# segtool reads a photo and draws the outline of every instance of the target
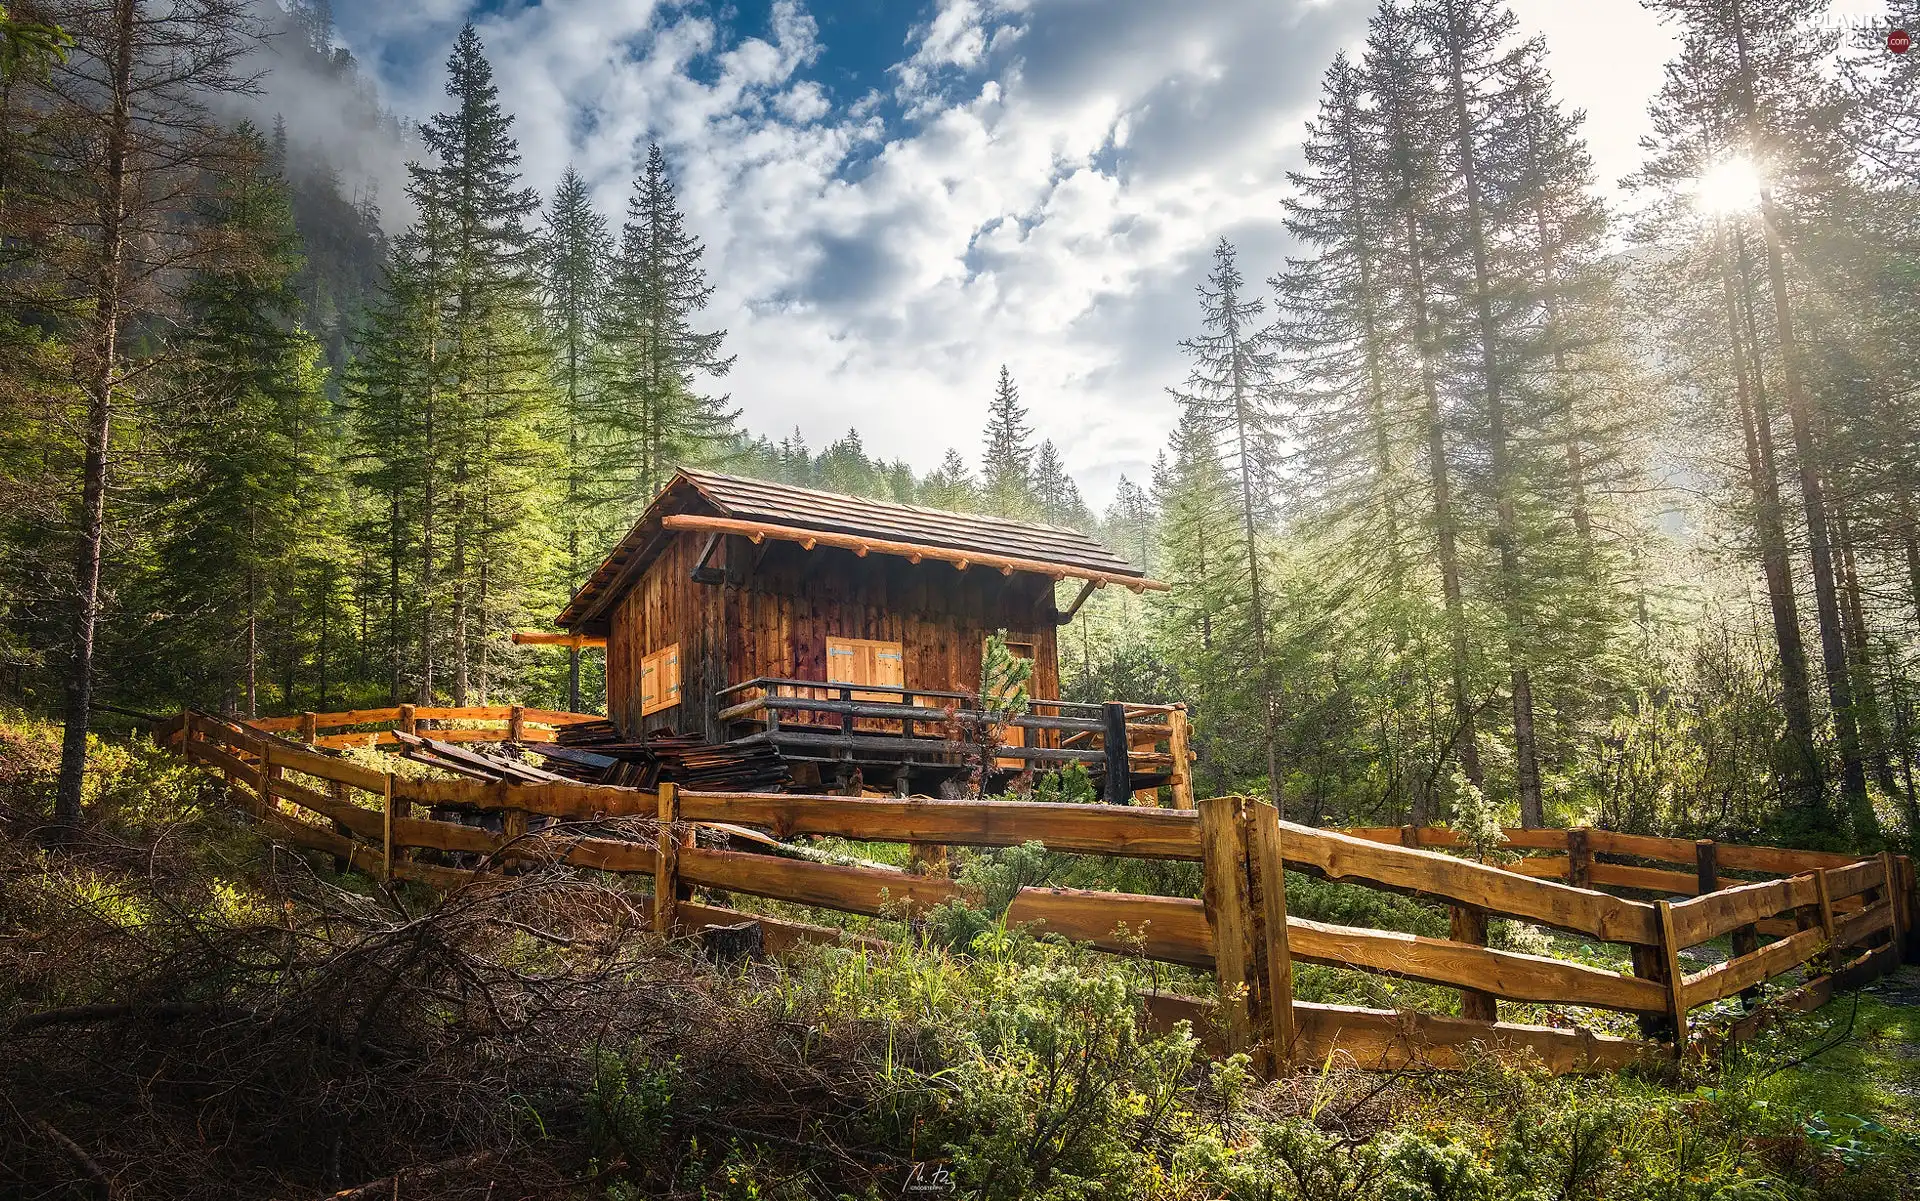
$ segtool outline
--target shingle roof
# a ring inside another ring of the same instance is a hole
[[[1124,561],[1094,539],[1074,530],[977,514],[965,514],[882,501],[704,471],[681,469],[558,617],[558,624],[569,627],[590,618],[600,609],[608,591],[637,556],[646,554],[662,532],[660,520],[667,513],[712,509],[715,515],[803,530],[836,533],[1035,561],[1067,568],[1144,579],[1144,571]]]

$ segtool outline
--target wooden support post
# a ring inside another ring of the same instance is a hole
[[[1830,972],[1838,965],[1832,944],[1835,933],[1835,921],[1828,874],[1828,869],[1820,868],[1815,871],[1816,894],[1818,899],[1818,918],[1827,943],[1822,958],[1825,970]]]
[[[392,775],[383,775],[382,800],[382,841],[383,839],[381,877],[382,881],[391,881],[393,858],[395,803],[392,793]]]
[[[1242,797],[1230,796],[1202,799],[1198,804],[1203,877],[1203,906],[1214,944],[1215,974],[1225,1026],[1222,1033],[1228,1054],[1252,1051],[1250,938],[1252,917],[1245,860]]]
[[[302,712],[300,722],[300,733],[301,741],[310,746],[317,741],[317,714],[313,712]]]
[[[1276,807],[1263,801],[1249,804],[1251,866],[1254,891],[1258,894],[1265,973],[1266,1028],[1259,1033],[1271,1044],[1270,1069],[1277,1077],[1292,1065],[1296,1039],[1290,950],[1288,936],[1282,835]]]
[[[1896,900],[1896,911],[1900,914],[1901,928],[1904,940],[1901,956],[1909,962],[1920,960],[1920,888],[1916,887],[1916,869],[1911,857],[1902,855],[1895,858],[1899,869],[1899,894]]]
[[[1660,923],[1661,943],[1659,948],[1669,1001],[1675,1059],[1683,1058],[1686,1052],[1688,1039],[1687,1011],[1689,1007],[1685,995],[1684,979],[1679,965],[1677,940],[1675,934],[1670,902],[1661,899],[1657,904]]]
[[[1487,945],[1487,912],[1479,906],[1457,904],[1449,906],[1450,924],[1450,937],[1453,941],[1483,947]],[[1498,1001],[1494,995],[1477,990],[1461,989],[1461,1017],[1486,1022],[1499,1021]]]
[[[679,886],[678,855],[680,845],[680,802],[676,786],[668,781],[659,785],[657,797],[658,837],[654,881],[654,930],[664,934],[672,934]]]
[[[1169,752],[1172,763],[1170,782],[1174,809],[1192,810],[1195,803],[1191,762],[1189,721],[1184,704],[1176,707],[1169,713]]]
[[[1418,850],[1420,846],[1420,835],[1418,826],[1408,825],[1402,825],[1399,831],[1400,845]]]
[[[1593,860],[1589,830],[1585,827],[1569,828],[1566,833],[1569,862],[1568,871],[1568,883],[1573,887],[1587,889],[1592,888],[1591,875]]]
[[[1706,895],[1719,890],[1717,863],[1717,843],[1711,838],[1695,840],[1695,851],[1697,891],[1699,895]]]
[[[396,721],[396,729],[409,734],[417,734],[416,706],[412,704],[403,704],[399,707],[399,715]]]
[[[1882,865],[1884,883],[1879,892],[1889,906],[1891,922],[1888,932],[1888,941],[1896,950],[1896,957],[1903,954],[1905,913],[1900,874],[1900,865],[1893,853],[1883,851],[1879,857]]]
[[[1124,704],[1108,701],[1103,707],[1103,748],[1105,756],[1104,789],[1103,800],[1109,804],[1126,804],[1132,790],[1131,782],[1129,744]]]
[[[510,708],[508,726],[508,741],[514,743],[520,743],[524,741],[524,731],[525,727],[524,706],[515,705]]]

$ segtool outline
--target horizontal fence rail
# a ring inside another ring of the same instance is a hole
[[[328,750],[321,730],[386,722],[456,721],[496,740],[592,717],[517,707],[451,709],[405,706],[237,723],[189,712],[156,732],[191,761],[222,775],[272,835],[376,874],[453,889],[484,873],[541,863],[652,877],[654,922],[663,933],[754,919],[774,950],[798,942],[875,943],[828,927],[694,902],[695,888],[868,916],[910,916],[947,902],[980,902],[969,888],[940,874],[811,859],[775,840],[815,834],[928,848],[1042,843],[1051,851],[1199,862],[1205,884],[1200,898],[1025,887],[1013,899],[1006,922],[1106,950],[1212,973],[1218,1001],[1155,995],[1144,1000],[1155,1021],[1193,1020],[1221,1050],[1250,1052],[1267,1071],[1335,1056],[1363,1067],[1456,1066],[1469,1043],[1532,1052],[1556,1072],[1602,1069],[1690,1046],[1690,1013],[1799,970],[1806,977],[1778,1005],[1804,1009],[1897,963],[1913,926],[1913,864],[1901,856],[1857,857],[1583,830],[1509,830],[1503,852],[1535,852],[1511,862],[1477,862],[1451,829],[1401,827],[1333,831],[1281,822],[1270,805],[1235,797],[1202,799],[1196,808],[844,797],[415,778],[378,770]],[[1286,913],[1284,869],[1423,898],[1448,907],[1452,935],[1440,938],[1307,920]],[[1292,998],[1293,962],[1333,966],[1460,990],[1462,1016],[1309,1005]],[[1629,949],[1632,973],[1485,946],[1489,916],[1534,923]],[[1501,1002],[1606,1009],[1638,1016],[1644,1037],[1633,1040],[1498,1020]],[[1728,957],[1690,974],[1681,971],[1682,951],[1730,937]],[[699,830],[753,836],[782,855],[701,844]],[[1595,859],[1596,854],[1695,865],[1691,873]],[[1745,1037],[1765,1022],[1762,1009],[1736,1020],[1723,1037]],[[1720,881],[1719,868],[1786,878]],[[1603,886],[1663,894],[1649,901],[1611,895]],[[479,856],[479,868],[429,860]],[[499,829],[439,818],[465,814]]]

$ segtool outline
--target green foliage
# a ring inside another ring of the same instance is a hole
[[[586,1119],[585,1137],[591,1153],[602,1162],[623,1158],[630,1163],[646,1163],[660,1152],[670,1123],[670,1111],[676,1096],[675,1060],[656,1068],[638,1047],[624,1056],[600,1048],[588,1052],[590,1076],[585,1097]]]
[[[1030,800],[1059,803],[1093,803],[1098,799],[1095,786],[1085,764],[1077,761],[1068,763],[1059,769],[1045,772],[1036,778]]]

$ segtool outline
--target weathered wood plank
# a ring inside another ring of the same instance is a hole
[[[1033,925],[1038,933],[1054,934],[1113,953],[1141,955],[1149,959],[1209,970],[1213,967],[1212,939],[1202,903],[1194,899],[1055,888],[1022,888],[1005,917],[1009,926]]]
[[[1515,862],[1496,865],[1509,872],[1533,878],[1555,880],[1568,880],[1571,860],[1565,855],[1527,856]]]
[[[679,875],[687,883],[797,903],[877,916],[897,906],[919,911],[967,895],[961,885],[946,879],[866,868],[834,865],[698,847],[682,848],[679,857]]]
[[[1487,910],[1610,941],[1658,945],[1658,915],[1651,906],[1544,880],[1536,880],[1435,852],[1379,846],[1332,832],[1287,823],[1282,826],[1288,863],[1307,866],[1335,879],[1362,879],[1390,887],[1483,907]]]
[[[1698,879],[1695,873],[1599,862],[1594,862],[1590,869],[1590,879],[1594,885],[1630,888],[1655,892],[1692,896],[1698,893]]]
[[[1665,990],[1657,983],[1574,963],[1397,932],[1346,927],[1290,917],[1288,924],[1290,948],[1295,959],[1332,966],[1355,968],[1440,985],[1475,988],[1514,1001],[1573,1004],[1630,1012],[1665,1013],[1668,1004]]]
[[[1802,875],[1783,880],[1758,882],[1739,886],[1674,904],[1672,909],[1676,939],[1680,948],[1697,945],[1742,926],[1759,923],[1781,913],[1817,903],[1817,890],[1811,875]]]
[[[1721,962],[1684,979],[1682,986],[1683,1002],[1689,1008],[1726,997],[1763,982],[1811,958],[1827,945],[1827,936],[1821,928],[1810,928],[1769,944],[1750,954]]]
[[[418,780],[395,777],[393,796],[412,802],[431,805],[467,805],[485,809],[517,808],[541,815],[569,818],[656,816],[656,793],[637,789],[602,785],[548,783],[517,785],[463,781]]]
[[[1300,1002],[1294,1006],[1299,1030],[1299,1061],[1317,1065],[1325,1063],[1387,1072],[1414,1065],[1446,1070],[1462,1068],[1476,1054],[1532,1054],[1553,1074],[1583,1073],[1628,1067],[1656,1050],[1648,1043],[1572,1030],[1508,1023],[1490,1023],[1461,1018]]]
[[[872,841],[921,842],[979,846],[1010,846],[1036,840],[1056,851],[1190,860],[1199,859],[1199,823],[1194,811],[1034,802],[984,802],[924,800],[878,800],[809,795],[699,792],[682,792],[683,812],[689,820],[725,821],[766,828],[783,837],[799,834],[830,834]]]
[[[1826,885],[1830,899],[1836,901],[1857,895],[1870,889],[1884,887],[1886,880],[1884,864],[1877,858],[1860,860],[1840,867],[1826,869]]]
[[[1895,908],[1890,901],[1882,901],[1837,919],[1834,934],[1834,950],[1843,950],[1860,944],[1879,931],[1893,928],[1895,924]]]

